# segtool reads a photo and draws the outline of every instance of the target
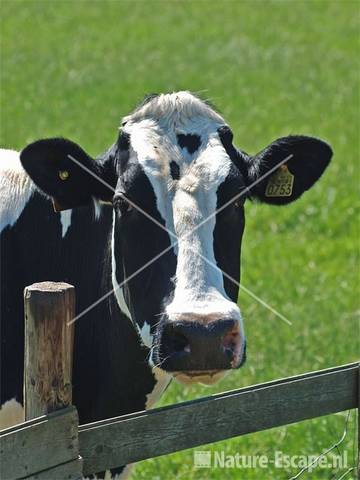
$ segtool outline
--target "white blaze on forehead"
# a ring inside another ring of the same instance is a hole
[[[228,300],[224,289],[222,273],[211,265],[204,261],[197,253],[201,254],[216,266],[213,235],[216,221],[216,216],[211,216],[216,211],[217,203],[217,190],[228,174],[231,166],[230,161],[218,139],[212,138],[205,149],[200,153],[196,162],[189,167],[189,172],[180,181],[173,200],[173,217],[176,234],[179,240],[179,249],[176,276],[176,287],[173,301],[167,308],[168,316],[173,319],[188,314],[198,314],[202,316],[212,315],[218,313],[220,318],[239,318],[239,312],[237,306],[232,302]]]
[[[229,173],[231,166],[231,161],[224,149],[217,132],[218,128],[226,122],[207,105],[186,91],[155,98],[131,115],[125,118],[126,124],[123,130],[130,135],[130,155],[140,163],[154,190],[158,209],[165,222],[167,229],[174,233],[177,238],[170,236],[171,242],[180,241],[174,250],[178,257],[176,275],[176,287],[173,301],[167,308],[168,316],[173,319],[181,315],[197,313],[204,315],[219,313],[220,318],[229,317],[240,320],[240,314],[236,305],[227,298],[224,288],[222,273],[202,260],[199,253],[215,264],[213,234],[216,220],[214,216],[193,232],[197,225],[215,212],[217,204],[217,190]],[[201,140],[199,148],[193,153],[179,146],[177,135],[198,135]],[[173,180],[170,173],[170,162],[176,162],[179,168],[180,180]]]

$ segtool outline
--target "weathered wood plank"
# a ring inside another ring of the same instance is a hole
[[[358,364],[356,363],[258,385],[172,406],[134,414],[81,426],[79,430],[80,453],[84,460],[84,475],[109,468],[158,456],[236,436],[263,430],[357,407]]]
[[[78,459],[59,465],[55,467],[27,477],[23,480],[78,480],[82,478],[82,466],[83,462],[80,456]]]
[[[21,478],[78,458],[79,453],[78,436],[78,415],[75,407],[69,407],[30,421],[1,431],[0,440],[0,478],[6,480]]]
[[[50,412],[70,405],[72,397],[71,383],[73,338],[74,324],[68,325],[68,323],[75,315],[75,291],[73,286],[60,282],[42,282],[26,287],[24,292],[25,322],[24,390],[25,419],[28,420]]]

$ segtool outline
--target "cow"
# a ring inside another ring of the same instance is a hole
[[[12,422],[22,420],[24,331],[22,294],[26,285],[45,280],[65,281],[76,286],[76,305],[73,377],[73,400],[78,410],[81,424],[149,408],[158,400],[172,378],[184,383],[214,384],[227,372],[244,364],[246,356],[246,343],[243,321],[237,301],[239,291],[241,242],[244,229],[244,204],[247,199],[273,205],[285,205],[297,199],[319,179],[331,160],[332,151],[328,144],[316,138],[293,135],[276,140],[253,157],[234,146],[232,131],[220,114],[209,104],[190,92],[150,95],[123,120],[115,144],[94,160],[75,142],[62,138],[39,140],[25,147],[20,154],[10,150],[2,151],[0,191],[1,267],[1,417],[4,426],[12,414]],[[122,468],[111,473],[120,475]]]

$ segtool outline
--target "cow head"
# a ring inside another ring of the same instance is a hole
[[[26,147],[21,154],[22,164],[39,188],[52,197],[59,208],[73,208],[95,200],[113,204],[112,258],[112,277],[118,302],[134,323],[143,341],[150,349],[150,364],[171,373],[183,382],[213,383],[227,370],[240,367],[244,362],[246,353],[244,328],[240,311],[237,305],[241,243],[244,227],[244,202],[248,198],[275,205],[287,204],[297,199],[318,180],[329,162],[332,154],[330,147],[319,139],[301,136],[292,136],[278,139],[256,156],[250,156],[233,147],[231,131],[221,116],[207,104],[188,92],[149,96],[132,114],[124,118],[117,142],[104,154],[93,161],[78,145],[63,139],[40,140]]]

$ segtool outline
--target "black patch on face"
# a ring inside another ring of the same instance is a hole
[[[180,176],[180,170],[179,166],[175,161],[171,161],[170,166],[170,170],[171,176],[173,180],[179,180]]]
[[[186,148],[191,155],[193,153],[200,147],[201,143],[201,139],[199,135],[195,134],[178,134],[177,137],[178,143],[181,148]]]

